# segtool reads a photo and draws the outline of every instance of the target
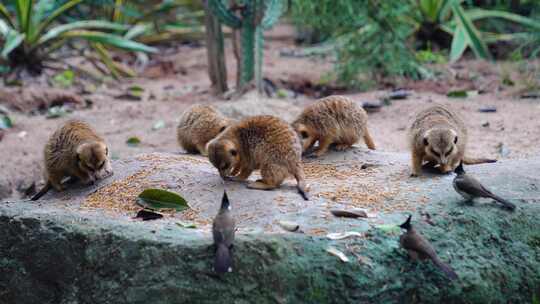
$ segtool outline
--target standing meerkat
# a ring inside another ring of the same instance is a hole
[[[210,140],[214,138],[225,129],[232,122],[225,117],[213,107],[209,105],[194,105],[186,110],[181,117],[177,129],[177,139],[182,148],[189,153],[199,153],[207,157],[206,145]]]
[[[77,178],[84,184],[91,184],[97,180],[112,175],[113,171],[108,156],[108,147],[102,138],[98,136],[89,124],[79,120],[70,120],[54,132],[47,142],[44,151],[45,172],[46,184],[31,200],[37,200],[52,188],[58,191],[62,191],[66,188],[61,182],[66,177],[73,177]]]
[[[454,170],[462,160],[466,164],[475,164],[496,162],[496,160],[488,159],[478,159],[470,158],[465,156],[468,137],[466,127],[459,115],[446,106],[440,105],[435,105],[421,111],[416,115],[415,119],[410,128],[409,133],[410,146],[412,159],[412,172],[411,176],[417,176],[421,174],[422,165],[424,161],[434,164],[439,164],[439,170],[443,173],[447,173]]]
[[[248,183],[247,188],[266,190],[274,189],[280,186],[284,179],[291,175],[296,178],[298,191],[304,199],[308,200],[306,194],[307,190],[301,158],[302,151],[300,141],[292,127],[284,121],[276,117],[263,115],[244,119],[228,128],[207,144],[209,161],[217,168],[223,179],[234,175],[236,180],[246,180],[254,170],[260,169],[262,179]]]
[[[368,148],[375,151],[375,145],[367,127],[368,116],[365,110],[346,97],[342,96],[330,96],[319,100],[313,104],[306,107],[296,120],[292,124],[298,135],[301,139],[304,153],[309,149],[318,141],[319,143],[314,155],[318,157],[326,153],[330,145],[334,144],[337,151],[341,151],[349,148],[358,141],[363,138]]]

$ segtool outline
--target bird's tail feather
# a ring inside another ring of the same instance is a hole
[[[230,248],[229,248],[224,244],[222,243],[217,245],[217,249],[214,264],[214,268],[217,273],[222,273],[231,272],[232,270],[232,256]]]
[[[502,204],[507,208],[511,210],[513,210],[517,207],[512,203],[492,193],[489,194],[491,194],[491,198]]]
[[[448,265],[442,262],[439,258],[435,256],[436,257],[432,257],[432,259],[435,265],[446,274],[449,278],[451,280],[457,279],[458,277],[454,270]]]

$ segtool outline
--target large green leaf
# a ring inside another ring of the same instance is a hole
[[[467,40],[465,32],[463,28],[464,27],[458,27],[455,31],[453,37],[451,46],[450,57],[450,61],[453,62],[457,61],[462,55],[466,49],[467,47]]]
[[[137,199],[137,204],[147,208],[156,210],[163,209],[174,209],[178,211],[184,210],[189,208],[186,200],[178,194],[164,190],[160,189],[147,189],[140,193]]]
[[[423,15],[430,21],[435,23],[437,20],[439,14],[440,8],[444,1],[445,0],[418,0],[418,5]]]
[[[5,36],[5,42],[0,55],[2,58],[7,59],[9,53],[19,46],[23,41],[25,37],[25,35],[10,29],[6,35]]]
[[[61,37],[70,38],[80,38],[95,42],[99,42],[104,44],[114,46],[125,50],[147,52],[153,53],[158,51],[156,48],[147,46],[141,43],[136,42],[122,37],[117,35],[99,32],[94,31],[80,30],[76,30],[72,31],[69,31],[62,34]]]
[[[484,59],[491,59],[491,56],[484,41],[482,39],[479,32],[476,28],[472,22],[466,15],[462,7],[457,3],[452,3],[452,10],[456,19],[458,28],[461,27],[464,31],[467,42],[477,57]]]
[[[16,0],[15,3],[15,7],[16,9],[19,28],[21,32],[26,34],[28,29],[29,23],[31,17],[31,13],[33,5],[33,0]]]
[[[10,27],[14,28],[15,27],[8,10],[7,9],[4,5],[0,3],[0,15]]]
[[[56,10],[52,13],[41,23],[39,27],[36,31],[34,37],[31,37],[34,41],[39,38],[46,28],[57,18],[65,12],[78,4],[84,0],[70,0]]]
[[[129,27],[125,25],[120,24],[107,21],[97,20],[88,20],[86,21],[79,21],[61,25],[55,27],[48,30],[46,34],[40,37],[37,44],[40,45],[52,39],[56,38],[60,35],[68,31],[74,30],[87,29],[94,29],[126,31]]]

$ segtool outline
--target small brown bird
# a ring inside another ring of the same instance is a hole
[[[214,270],[218,273],[232,272],[232,250],[235,233],[235,222],[230,212],[231,206],[226,191],[224,192],[220,209],[214,220],[212,229],[214,244],[216,249],[216,253],[214,265]]]
[[[463,168],[463,162],[461,162],[455,170],[456,176],[453,181],[453,186],[456,191],[467,200],[471,201],[477,198],[490,198],[500,203],[510,210],[514,210],[516,207],[515,205],[505,200],[494,194],[483,186],[477,179],[470,175],[465,172]]]
[[[406,232],[400,236],[400,246],[407,250],[409,257],[414,260],[421,259],[419,260],[431,259],[435,265],[439,268],[452,280],[457,279],[457,274],[447,265],[440,260],[437,255],[435,251],[428,241],[412,227],[412,225],[410,222],[412,217],[410,214],[408,218],[404,223],[400,225],[401,228],[406,230]]]

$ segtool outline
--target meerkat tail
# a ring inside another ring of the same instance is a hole
[[[365,128],[363,137],[366,144],[368,148],[372,150],[376,150],[376,148],[373,139],[370,134],[367,128]]]
[[[436,266],[448,276],[450,280],[454,280],[458,278],[458,277],[454,270],[448,265],[442,262],[439,258],[435,256],[436,257],[432,257],[432,260]]]
[[[463,163],[467,165],[481,164],[484,163],[493,163],[498,161],[494,159],[482,158],[474,158],[465,156],[463,159]]]
[[[304,200],[308,201],[309,199],[307,192],[308,192],[306,183],[304,177],[303,171],[300,167],[298,170],[297,168],[297,173],[294,174],[294,176],[297,182],[297,188],[299,193],[302,197]]]
[[[33,201],[35,201],[39,199],[49,191],[52,187],[51,183],[49,182],[47,182],[45,186],[37,193],[30,199]]]
[[[496,201],[500,203],[510,210],[515,210],[516,206],[508,201],[492,193],[490,193],[490,197]]]

